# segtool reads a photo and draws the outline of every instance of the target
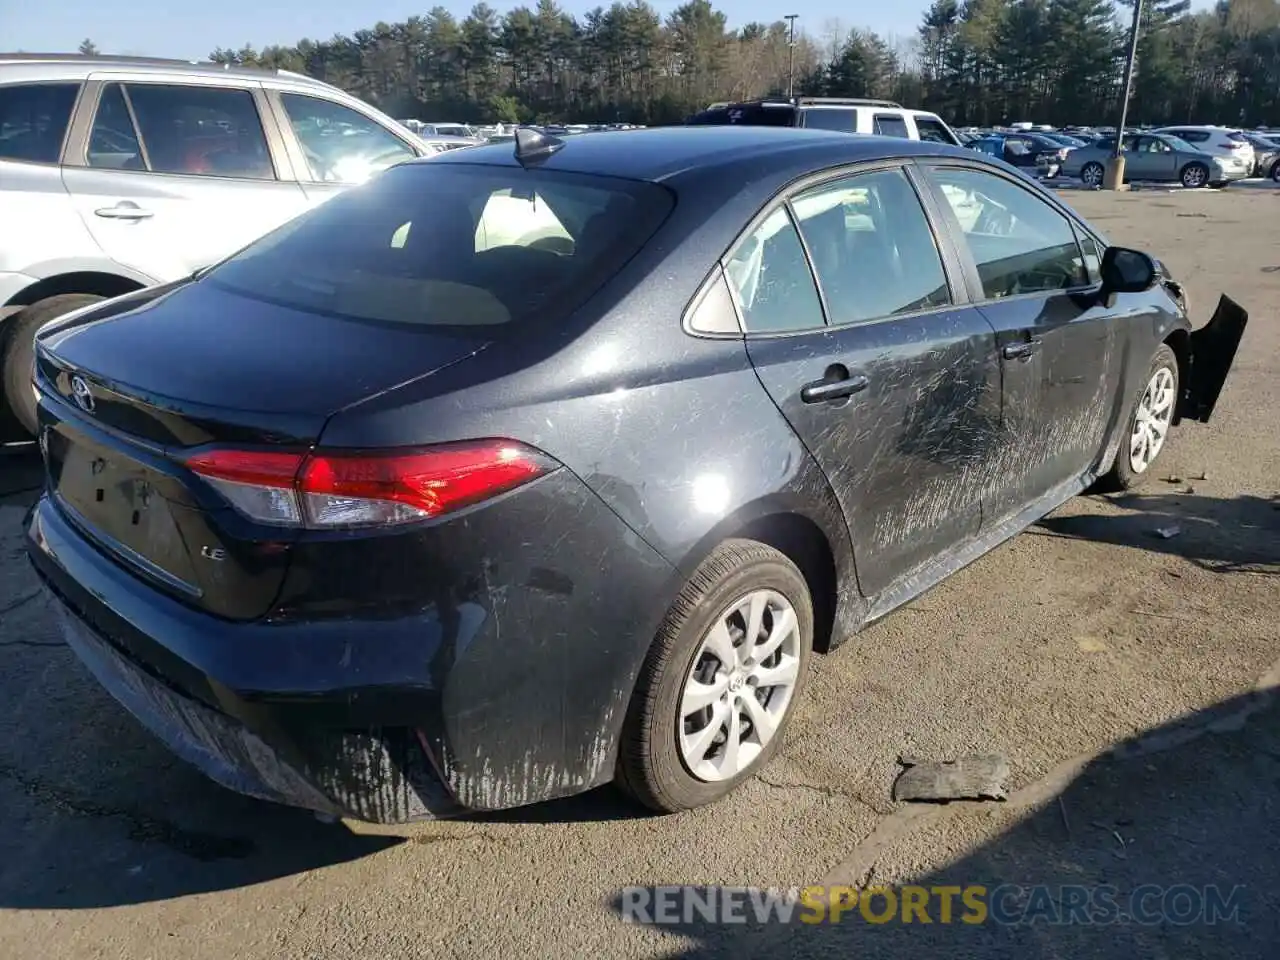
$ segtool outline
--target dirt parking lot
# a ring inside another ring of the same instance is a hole
[[[1250,311],[1251,323],[1213,424],[1182,426],[1151,483],[1138,496],[1081,498],[819,662],[784,750],[763,777],[718,806],[667,819],[642,816],[609,791],[480,820],[423,824],[397,831],[331,823],[224,792],[171,756],[100,690],[60,641],[21,550],[20,521],[38,476],[28,456],[8,454],[0,466],[0,958],[211,958],[760,956],[1264,957],[1280,942],[1280,788],[1280,712],[1271,701],[1280,669],[1280,190],[1065,192],[1064,196],[1117,241],[1155,252],[1187,283],[1197,326],[1226,290]],[[800,885],[913,882],[1244,885],[1238,921],[1219,926],[871,925],[857,919],[834,927],[681,924],[645,928],[620,921],[618,891],[628,884]],[[907,807],[889,799],[899,754],[939,758],[974,752],[1003,752],[1013,766],[1010,803]],[[1162,540],[1153,531],[1175,526],[1181,533]]]

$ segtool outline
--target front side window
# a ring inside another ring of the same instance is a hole
[[[417,156],[408,144],[362,113],[328,100],[299,94],[282,93],[280,99],[308,164],[310,179],[317,182],[360,183],[379,171]]]
[[[838,325],[944,306],[951,299],[939,251],[921,203],[903,171],[889,170],[851,177],[809,190],[791,202],[827,305],[829,323]]]
[[[981,279],[984,296],[989,299],[1069,289],[1089,283],[1082,256],[1069,220],[1044,200],[1006,179],[980,171],[937,167],[929,173],[954,212]]]
[[[79,83],[34,83],[0,86],[0,159],[51,164],[59,163],[62,145],[80,87]]]
[[[253,94],[248,90],[197,85],[159,84],[124,84],[123,93],[131,106],[149,170],[160,173],[261,180],[275,179],[275,173]]]
[[[908,139],[910,137],[904,116],[896,114],[884,114],[876,113],[873,119],[873,132],[877,135]]]
[[[936,118],[917,115],[915,119],[917,130],[921,141],[954,144],[955,140],[942,122]]]
[[[584,303],[648,242],[675,204],[671,192],[658,184],[503,166],[476,166],[436,161],[395,167],[358,190],[345,191],[270,234],[211,270],[203,279],[240,294],[291,308],[365,321],[431,327],[484,327],[512,329],[563,319]]]
[[[819,297],[798,233],[785,207],[778,207],[740,243],[725,265],[725,270],[742,312],[743,325],[748,333],[773,333],[809,329],[823,326],[824,318]]]

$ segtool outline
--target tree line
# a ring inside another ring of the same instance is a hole
[[[797,94],[886,98],[937,112],[954,125],[986,125],[1026,120],[1057,124],[1111,123],[1118,110],[1134,0],[934,0],[913,37],[885,37],[833,21],[797,29],[793,49],[786,21],[729,27],[727,16],[706,0],[690,0],[663,18],[644,0],[612,4],[575,18],[551,0],[500,12],[481,1],[462,19],[440,6],[399,23],[384,23],[326,40],[303,39],[291,46],[219,48],[210,55],[217,62],[289,69],[333,83],[399,117],[479,122],[550,121],[672,123],[713,102],[785,93],[792,75]],[[1130,114],[1133,123],[1201,122],[1280,125],[1280,0],[1220,0],[1213,10],[1192,12],[1189,0],[1145,0]]]

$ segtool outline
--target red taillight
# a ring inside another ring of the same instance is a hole
[[[316,451],[310,454],[213,449],[190,457],[185,464],[216,487],[236,508],[258,522],[323,529],[346,527],[391,525],[436,517],[482,501],[519,486],[548,472],[555,464],[539,452],[512,440],[486,440],[443,445],[413,452]]]

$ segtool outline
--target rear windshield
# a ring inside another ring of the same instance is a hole
[[[208,281],[233,291],[284,306],[371,321],[432,326],[503,326],[551,312],[562,318],[581,305],[646,243],[671,210],[675,199],[666,188],[651,183],[506,166],[468,165],[430,161],[393,167],[364,186],[344,192],[224,261],[206,275]]]

